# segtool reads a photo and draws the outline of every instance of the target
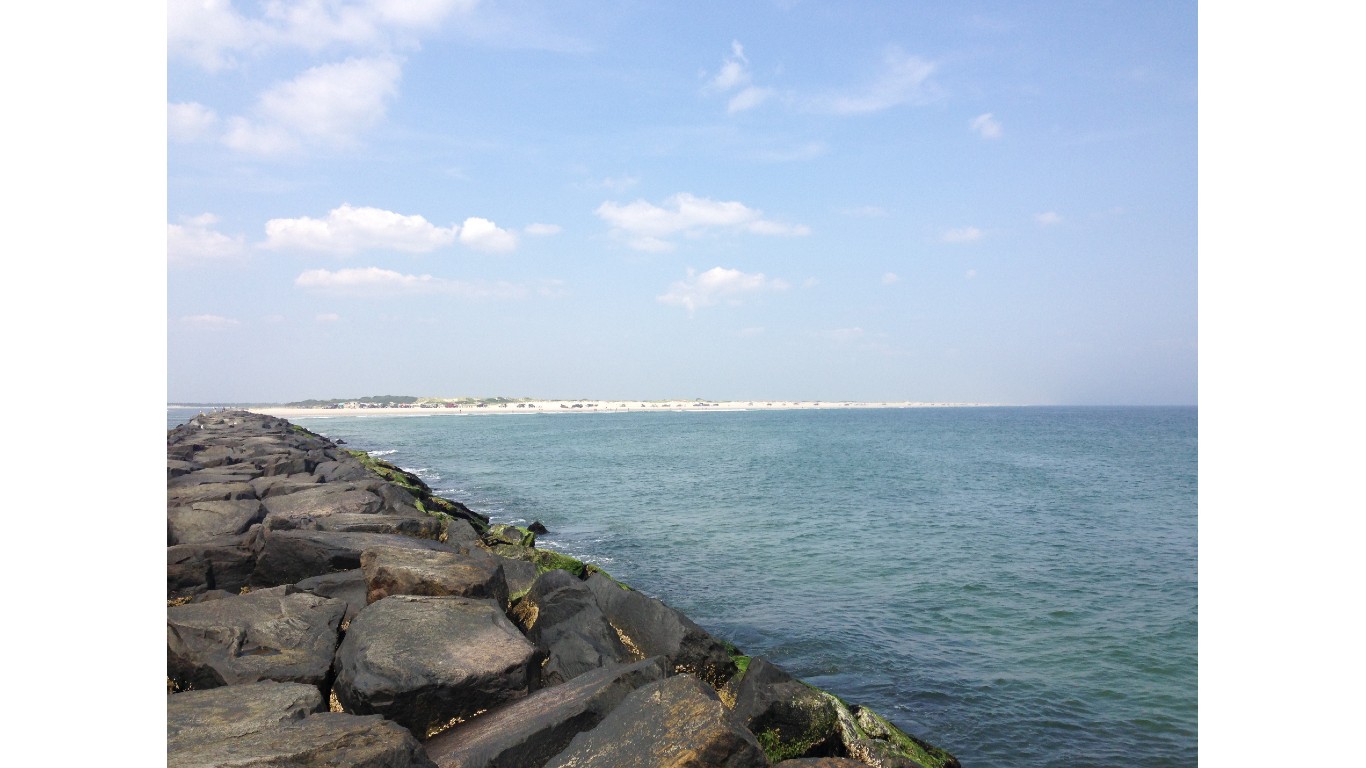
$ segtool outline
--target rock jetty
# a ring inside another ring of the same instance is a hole
[[[749,657],[662,602],[619,583],[595,566],[536,547],[536,531],[498,524],[458,502],[436,496],[419,478],[389,463],[347,449],[288,421],[245,411],[204,413],[167,433],[167,753],[169,766],[317,766],[487,768],[666,766],[854,766],[957,768],[953,755],[901,731],[875,713],[799,681],[765,659]]]

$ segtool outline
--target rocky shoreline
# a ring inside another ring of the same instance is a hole
[[[749,657],[662,602],[621,584],[597,567],[536,546],[536,529],[499,525],[458,502],[435,496],[422,480],[396,466],[347,449],[281,418],[244,411],[206,413],[168,432],[167,756],[169,766],[517,766],[860,766],[956,768],[958,761],[946,751],[904,733],[875,713],[799,681],[765,659]]]

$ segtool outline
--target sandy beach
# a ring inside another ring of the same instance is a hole
[[[700,401],[678,400],[651,401],[629,400],[528,400],[516,402],[453,406],[439,405],[419,405],[377,408],[371,407],[315,408],[281,407],[257,407],[248,409],[255,412],[290,419],[344,416],[377,417],[557,414],[605,413],[672,412],[704,413],[709,412],[783,410],[916,408],[933,407],[981,407],[982,403],[832,401]]]

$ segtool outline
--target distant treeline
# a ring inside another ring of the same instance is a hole
[[[392,403],[399,404],[407,404],[416,403],[420,398],[412,396],[381,395],[383,396],[371,396],[356,398],[310,399],[288,403],[284,404],[289,407],[311,408],[322,407],[350,402],[382,404]]]

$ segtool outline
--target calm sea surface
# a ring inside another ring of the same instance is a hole
[[[909,731],[954,752],[966,766],[1189,766],[1197,763],[1197,412],[1195,408],[1037,408],[884,409],[880,410],[304,418],[295,422],[417,472],[437,491],[503,522],[542,521],[552,532],[540,544],[601,565],[615,577],[678,608],[713,633],[855,703],[870,706]],[[168,427],[194,415],[168,411]]]

